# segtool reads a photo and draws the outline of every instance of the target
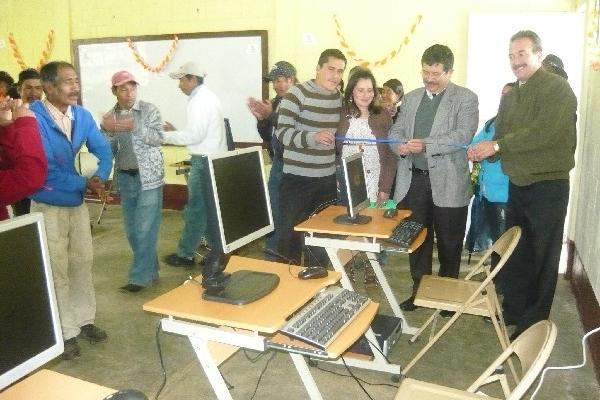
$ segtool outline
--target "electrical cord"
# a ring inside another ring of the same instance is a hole
[[[581,342],[582,346],[582,356],[583,360],[581,364],[567,366],[549,367],[545,367],[541,375],[540,380],[535,390],[531,395],[530,400],[534,400],[534,399],[542,385],[546,372],[552,370],[564,370],[577,369],[583,367],[586,363],[586,353],[585,340],[590,336],[600,331],[600,326],[585,334],[582,338]]]
[[[343,363],[351,377],[355,380],[361,389],[367,396],[369,399],[374,400],[373,398],[364,387],[361,382],[359,378],[356,377],[350,369],[345,360],[344,357],[340,357]]]
[[[261,381],[263,376],[265,373],[267,369],[269,364],[275,356],[277,352],[269,351],[271,353],[271,357],[267,360],[259,376],[253,393],[251,397],[250,396],[250,400],[253,400],[256,394]]]
[[[157,349],[159,357],[160,363],[161,368],[162,380],[161,384],[154,397],[155,400],[157,400],[159,396],[164,388],[166,384],[167,379],[167,375],[164,363],[160,341],[160,337],[159,335],[162,330],[161,327],[161,320],[159,320],[157,326],[156,333],[156,337]]]
[[[366,380],[355,375],[356,379],[365,384],[372,386],[383,386],[392,387],[397,389],[399,387],[396,385],[386,383],[382,383],[370,382]],[[335,371],[324,368],[317,364],[314,367],[319,370],[323,372],[329,373],[337,376],[346,377],[352,377],[351,375],[347,374],[340,373]]]

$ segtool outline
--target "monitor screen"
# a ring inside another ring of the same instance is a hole
[[[363,164],[362,154],[358,153],[343,159],[343,167],[344,177],[348,201],[348,213],[351,218],[355,218],[359,211],[369,206],[370,202],[367,192],[364,167]]]
[[[223,252],[228,253],[265,235],[274,229],[269,197],[265,176],[262,149],[258,146],[210,156],[209,168],[216,207],[219,230]]]
[[[42,213],[33,213],[28,215],[0,222],[0,390],[4,388],[61,354],[64,347],[47,246]]]

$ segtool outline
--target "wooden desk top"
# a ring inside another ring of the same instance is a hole
[[[147,311],[189,320],[267,333],[274,333],[283,325],[288,317],[316,295],[323,288],[340,280],[341,274],[330,270],[328,276],[320,279],[301,280],[296,277],[301,268],[291,265],[288,273],[288,265],[284,264],[236,256],[232,256],[226,268],[227,273],[245,269],[279,274],[280,283],[273,292],[261,299],[245,305],[233,305],[213,302],[204,300],[201,296],[203,290],[200,284],[189,282],[170,291],[144,304],[143,309]],[[195,277],[196,281],[200,283],[200,277]]]
[[[337,205],[333,205],[328,207],[312,217],[301,223],[294,228],[297,231],[338,235],[345,236],[357,236],[377,238],[388,238],[391,234],[395,226],[403,219],[413,214],[410,210],[398,210],[398,215],[393,218],[383,218],[384,209],[374,208],[368,208],[361,211],[360,214],[373,217],[369,223],[361,225],[348,225],[338,224],[333,221],[335,217],[347,213],[346,207]]]
[[[34,400],[101,400],[110,394],[116,392],[116,390],[105,387],[55,372],[50,370],[41,370],[36,373],[19,382],[0,393],[0,400],[24,400],[29,399]]]

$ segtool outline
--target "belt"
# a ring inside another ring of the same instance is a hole
[[[413,174],[428,176],[429,174],[429,170],[424,170],[414,167],[412,167],[411,170]]]
[[[120,169],[119,172],[122,173],[132,176],[137,176],[139,173],[139,169]]]

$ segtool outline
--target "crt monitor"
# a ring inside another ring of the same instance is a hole
[[[230,276],[223,272],[227,262],[227,254],[273,231],[273,222],[261,147],[251,147],[203,157],[203,162],[205,181],[210,182],[206,191],[207,217],[207,233],[211,240],[211,251],[208,255],[202,272],[205,291],[203,295],[205,299],[241,304],[255,300],[269,293],[277,284],[279,279],[277,275],[246,271],[239,271]]]
[[[24,216],[0,222],[0,378],[0,390],[8,386],[64,352],[64,346],[47,245],[43,217],[41,213],[33,213]]]
[[[358,214],[360,211],[366,208],[370,205],[370,200],[368,196],[365,177],[365,172],[363,162],[362,153],[358,153],[342,159],[342,166],[344,185],[348,203],[347,206],[347,213],[336,217],[333,221],[339,224],[365,224],[371,221],[371,217]]]

